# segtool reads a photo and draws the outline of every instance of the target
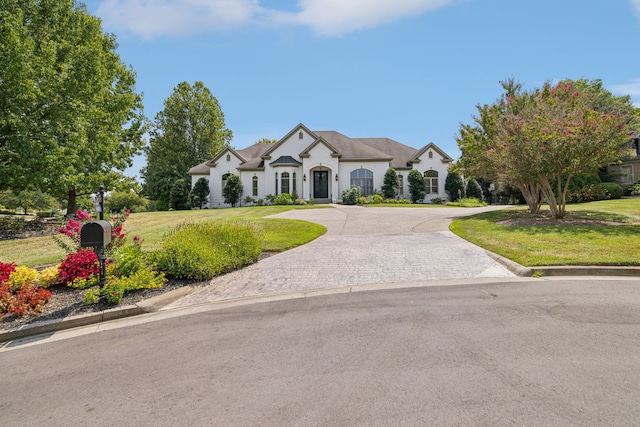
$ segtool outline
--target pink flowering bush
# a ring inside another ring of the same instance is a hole
[[[74,253],[80,250],[80,234],[83,225],[92,220],[91,216],[86,212],[79,209],[74,218],[70,218],[65,226],[58,229],[59,233],[68,237],[72,241],[70,243],[57,236],[53,236],[56,243],[69,254]],[[111,243],[106,248],[107,253],[123,245],[126,237],[123,231],[124,223],[130,214],[130,210],[126,210],[124,213],[113,215],[110,220],[112,228],[111,239]]]

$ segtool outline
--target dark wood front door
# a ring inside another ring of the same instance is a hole
[[[328,171],[314,171],[314,199],[324,199],[328,198]]]

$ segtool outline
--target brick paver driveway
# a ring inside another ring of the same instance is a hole
[[[167,309],[240,297],[305,290],[371,284],[386,284],[430,281],[434,280],[500,277],[514,277],[513,273],[489,257],[484,250],[456,236],[447,229],[454,218],[494,209],[504,209],[504,206],[477,208],[365,208],[357,206],[335,205],[333,209],[293,210],[273,217],[306,220],[327,226],[327,233],[314,241],[300,247],[269,257],[243,269],[214,279],[208,285],[166,307]]]

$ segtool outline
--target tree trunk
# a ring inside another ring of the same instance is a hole
[[[518,187],[522,193],[532,214],[538,214],[540,210],[541,204],[540,190],[539,186],[535,183],[517,183],[515,187]]]
[[[77,208],[77,195],[75,187],[73,187],[69,189],[68,195],[67,212],[67,216],[71,216],[75,215]]]

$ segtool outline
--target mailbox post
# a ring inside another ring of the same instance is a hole
[[[103,220],[99,220],[84,224],[80,231],[80,247],[92,247],[97,255],[100,265],[99,274],[100,272],[99,283],[100,287],[104,286],[106,282],[106,263],[105,248],[111,241],[112,228],[110,222]]]

